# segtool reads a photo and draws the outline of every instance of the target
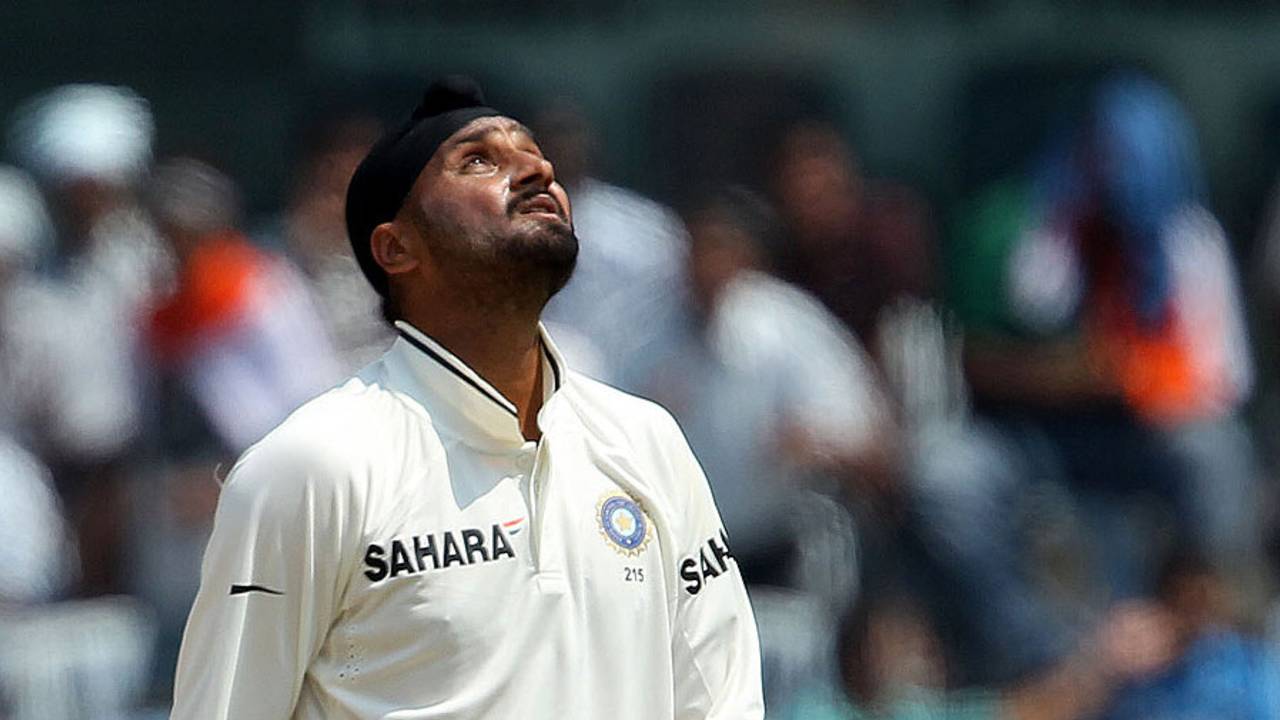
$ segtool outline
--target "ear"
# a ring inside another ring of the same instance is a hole
[[[409,244],[412,240],[403,236],[403,227],[394,221],[379,224],[373,231],[371,237],[371,248],[374,259],[389,276],[410,272],[418,266],[419,260],[413,253]]]

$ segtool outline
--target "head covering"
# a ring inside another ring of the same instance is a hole
[[[374,228],[393,219],[404,203],[414,183],[437,149],[446,139],[475,119],[504,114],[486,105],[480,87],[468,77],[449,76],[430,85],[409,120],[380,139],[357,168],[348,187],[346,206],[346,223],[355,256],[366,277],[377,292],[385,296],[387,292],[386,275],[371,254],[370,239]]]
[[[1145,324],[1152,327],[1164,322],[1174,292],[1173,269],[1167,234],[1169,224],[1179,211],[1200,203],[1203,195],[1203,176],[1193,124],[1184,107],[1167,88],[1137,71],[1118,71],[1104,77],[1095,88],[1088,108],[1052,140],[1036,172],[1043,202],[1048,211],[1062,214],[1058,220],[1075,231],[1081,208],[1088,209],[1094,200],[1115,232],[1105,235],[1108,253],[1117,253],[1123,263],[1131,306]]]
[[[10,142],[15,154],[25,166],[45,182],[59,184],[84,178],[119,184],[131,184],[140,178],[150,163],[154,125],[147,102],[128,88],[99,85],[76,84],[55,88],[29,101],[18,111],[10,136]]]
[[[0,165],[0,264],[31,265],[51,245],[53,234],[52,224],[41,195],[34,181],[25,173],[13,167]]]

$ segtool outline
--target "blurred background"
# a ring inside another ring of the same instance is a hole
[[[384,128],[405,118],[431,77],[470,73],[495,105],[530,124],[572,198],[582,250],[575,279],[548,307],[545,322],[579,370],[662,403],[678,418],[710,480],[758,615],[769,718],[1280,718],[1280,541],[1275,486],[1280,457],[1276,337],[1280,291],[1280,9],[1255,0],[736,2],[318,0],[314,2],[18,2],[0,5],[0,718],[166,718],[176,656],[222,476],[238,454],[298,405],[380,354],[391,340],[349,250],[341,213],[349,173]]]

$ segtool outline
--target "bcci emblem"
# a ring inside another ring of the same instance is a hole
[[[636,502],[626,495],[617,493],[606,493],[597,505],[596,517],[601,534],[613,545],[615,550],[621,554],[630,557],[638,556],[646,548],[649,541],[648,520],[641,508]]]

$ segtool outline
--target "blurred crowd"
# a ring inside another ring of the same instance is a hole
[[[1271,360],[1246,328],[1280,318],[1280,202],[1258,226],[1259,253],[1242,277],[1234,245],[1209,207],[1195,130],[1178,98],[1150,76],[1121,70],[1097,78],[1086,103],[1063,114],[1018,171],[967,192],[958,210],[944,217],[915,187],[865,174],[857,150],[830,117],[795,117],[760,139],[756,185],[717,183],[669,207],[599,177],[603,148],[586,112],[568,100],[549,103],[527,119],[570,195],[581,248],[576,274],[543,315],[569,362],[580,371],[661,403],[677,417],[710,481],[759,620],[769,716],[797,720],[959,718],[1280,718],[1280,594],[1275,583],[1274,443],[1264,434],[1280,396],[1253,359]],[[154,156],[155,126],[147,100],[125,87],[66,85],[33,97],[7,117],[7,166],[0,167],[0,717],[162,717],[219,485],[231,461],[297,406],[381,354],[392,336],[349,250],[342,210],[349,175],[382,128],[372,114],[340,112],[304,127],[284,206],[268,216],[248,216],[236,181],[217,168],[218,157]]]

